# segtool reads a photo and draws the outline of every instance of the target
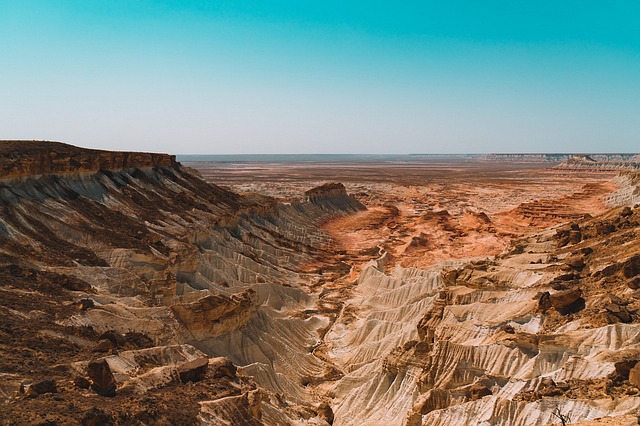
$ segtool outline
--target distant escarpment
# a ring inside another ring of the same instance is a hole
[[[616,153],[584,154],[560,153],[495,153],[489,154],[482,158],[481,161],[513,162],[528,163],[551,163],[574,162],[583,159],[587,161],[600,162],[633,163],[640,163],[640,155],[632,153]]]
[[[603,156],[587,155],[575,155],[555,167],[561,170],[568,170],[598,172],[613,172],[623,170],[631,170],[640,169],[640,155],[630,156],[627,159],[620,155],[601,158]]]
[[[106,151],[81,148],[58,142],[42,141],[0,141],[0,177],[7,179],[50,174],[60,175],[78,173],[89,173],[101,170],[109,170],[113,171],[136,168],[171,167],[176,163],[174,155],[151,153]]]

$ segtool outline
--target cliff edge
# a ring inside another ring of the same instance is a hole
[[[58,142],[48,141],[11,141],[0,141],[0,178],[8,179],[49,174],[61,175],[79,173],[90,173],[105,170],[115,171],[134,168],[171,167],[176,164],[175,156],[161,153],[128,152],[99,150],[82,148]]]

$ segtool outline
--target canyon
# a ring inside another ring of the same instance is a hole
[[[637,161],[633,154],[589,159],[544,157],[544,161],[500,155],[481,158],[414,158],[390,162],[374,159],[358,162],[271,163],[183,161],[171,155],[98,151],[52,142],[0,141],[0,418],[3,424],[411,425],[504,425],[591,424],[638,425],[640,396],[640,174],[624,164]],[[616,167],[568,167],[586,162],[616,163]]]

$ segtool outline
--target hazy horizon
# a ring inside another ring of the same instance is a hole
[[[502,1],[398,2],[325,2],[312,4],[290,1],[130,1],[90,2],[79,0],[0,1],[0,55],[5,65],[0,71],[0,139],[54,140],[90,148],[181,154],[346,154],[637,153],[640,141],[640,3],[629,1],[605,3],[577,1],[523,3]]]

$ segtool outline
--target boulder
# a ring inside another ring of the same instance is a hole
[[[89,292],[91,289],[91,285],[86,282],[74,277],[66,276],[61,276],[59,284],[63,287],[68,290],[75,291]]]
[[[628,360],[620,361],[614,363],[615,372],[615,376],[617,376],[621,380],[628,380],[629,378],[631,369],[638,363],[638,359],[632,360]]]
[[[628,206],[625,206],[620,213],[620,216],[625,217],[631,216],[633,213],[632,209]]]
[[[132,345],[139,349],[150,348],[154,346],[154,341],[146,335],[140,333],[134,332],[127,332],[124,337],[127,343]]]
[[[611,322],[617,322],[616,319],[624,323],[628,323],[632,321],[631,315],[627,308],[614,303],[610,303],[605,306],[606,311],[610,314],[610,318]]]
[[[503,331],[508,334],[515,334],[516,332],[513,326],[509,324],[507,324],[500,327],[501,332],[502,331]]]
[[[640,255],[635,255],[623,263],[623,275],[627,278],[632,278],[640,275]]]
[[[32,384],[29,388],[27,393],[27,397],[33,397],[44,394],[49,393],[57,393],[57,386],[55,380],[45,380]]]
[[[566,265],[570,268],[576,270],[580,270],[584,268],[585,264],[584,259],[580,256],[573,256],[566,259],[565,260],[565,265]]]
[[[564,291],[560,291],[550,295],[550,303],[555,309],[559,311],[566,308],[570,305],[577,301],[582,295],[582,290],[578,288]]]
[[[84,311],[89,309],[95,307],[95,303],[94,303],[93,299],[89,298],[84,298],[80,299],[80,309]]]
[[[610,293],[608,295],[610,302],[610,303],[619,305],[624,306],[628,305],[630,303],[622,299],[618,296],[614,294]]]
[[[88,364],[87,370],[87,374],[91,381],[91,389],[100,395],[110,397],[115,396],[116,392],[116,382],[114,377],[106,360],[105,359],[92,361]]]
[[[209,360],[209,367],[212,369],[214,378],[222,378],[224,377],[234,379],[232,378],[236,378],[237,369],[235,365],[230,361],[226,358],[222,357],[218,357]]]
[[[568,235],[568,242],[571,244],[575,244],[579,243],[582,239],[582,236],[581,231],[577,230],[571,230]]]
[[[614,225],[610,223],[601,223],[597,225],[596,226],[596,233],[599,235],[607,235],[616,231],[616,229]]]
[[[534,299],[538,300],[538,311],[542,312],[546,312],[552,306],[550,298],[550,293],[547,291],[543,292],[541,292],[537,293],[534,297]]]
[[[584,256],[587,256],[593,253],[594,250],[590,247],[584,247],[580,249],[580,253]]]
[[[627,286],[631,289],[635,290],[639,288],[640,288],[640,276],[636,276],[627,282]]]
[[[193,382],[197,382],[203,379],[206,375],[209,363],[208,357],[201,357],[189,362],[182,364],[178,366],[178,372],[181,383]]]

